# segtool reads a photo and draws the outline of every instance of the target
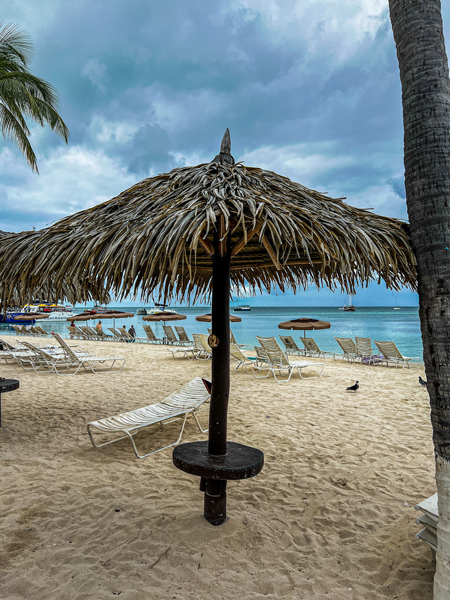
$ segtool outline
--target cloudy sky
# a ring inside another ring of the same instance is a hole
[[[230,127],[234,158],[247,164],[273,170],[316,190],[338,197],[345,196],[351,204],[407,220],[403,175],[401,92],[394,44],[388,15],[387,0],[139,0],[12,0],[2,8],[3,24],[14,23],[30,35],[36,49],[31,71],[55,85],[60,95],[60,113],[71,132],[68,146],[48,128],[33,125],[31,141],[36,153],[40,175],[33,174],[15,146],[0,138],[0,229],[11,231],[38,229],[66,215],[111,198],[143,178],[181,166],[207,162],[217,154],[224,131]],[[398,295],[373,284],[355,296],[356,305],[406,305],[417,303],[416,295],[405,290]],[[297,298],[277,296],[252,299],[254,303],[339,305],[346,299],[340,295],[311,289]],[[446,39],[450,22],[450,6],[442,6]]]

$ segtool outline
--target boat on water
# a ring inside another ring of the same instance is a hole
[[[239,305],[241,306],[237,306],[232,310],[237,311],[250,311],[251,309],[249,305]]]
[[[344,305],[343,307],[342,307],[344,311],[348,312],[352,312],[356,311],[356,309],[352,302],[353,296],[350,295],[349,298],[349,303]]]
[[[401,308],[399,307],[394,307],[393,310],[401,310]]]
[[[77,315],[73,311],[72,305],[66,305],[55,303],[42,302],[38,304],[27,304],[22,308],[22,312],[26,315],[30,313],[34,313],[41,316],[38,318],[45,318],[47,322],[63,322]]]
[[[151,315],[163,313],[163,312],[167,314],[168,313],[178,315],[176,314],[180,314],[175,310],[168,308],[166,305],[162,304],[155,303],[155,307],[146,310],[146,314]]]
[[[35,323],[38,319],[46,319],[47,315],[41,314],[42,313],[28,312],[24,313],[22,309],[9,309],[4,313],[0,313],[0,323],[11,324],[31,325]]]
[[[145,308],[139,308],[136,310],[136,314],[139,315],[147,315],[148,313],[147,314],[147,309]]]

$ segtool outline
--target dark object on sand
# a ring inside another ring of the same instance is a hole
[[[346,388],[346,391],[352,391],[356,392],[359,388],[359,383],[357,380],[354,385]]]
[[[427,382],[422,379],[421,376],[418,377],[420,385],[425,387],[427,386]]]

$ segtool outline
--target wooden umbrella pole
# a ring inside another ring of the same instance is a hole
[[[219,249],[218,234],[215,243],[216,249],[213,259],[212,310],[212,384],[210,407],[208,454],[218,456],[224,456],[227,452],[227,418],[230,383],[230,339],[229,310],[230,286],[230,263],[229,244],[221,257]],[[207,479],[203,482],[204,490],[204,518],[214,525],[221,525],[226,519],[226,480]]]

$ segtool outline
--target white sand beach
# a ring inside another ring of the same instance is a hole
[[[102,354],[120,354],[128,358],[123,372],[94,375],[85,372],[63,378],[49,373],[24,372],[18,365],[0,365],[0,376],[20,379],[20,389],[2,395],[0,525],[0,598],[10,600],[100,600],[118,597],[122,600],[217,599],[282,599],[431,600],[434,568],[429,547],[413,538],[417,530],[415,504],[435,492],[433,447],[427,391],[417,382],[424,369],[402,369],[344,363],[327,359],[323,378],[300,378],[294,374],[289,384],[278,384],[272,379],[255,380],[251,372],[232,372],[228,439],[260,448],[265,454],[265,467],[256,478],[228,484],[228,522],[217,528],[203,520],[203,498],[197,478],[178,471],[172,464],[172,448],[138,461],[127,439],[101,449],[92,448],[86,429],[87,422],[157,402],[197,375],[209,377],[209,362],[173,358],[164,346],[83,341],[82,346]],[[137,436],[142,449],[173,440],[178,424],[146,429]],[[190,420],[182,441],[206,439]],[[345,392],[357,379],[361,383],[358,393]],[[205,427],[208,413],[202,414]]]

